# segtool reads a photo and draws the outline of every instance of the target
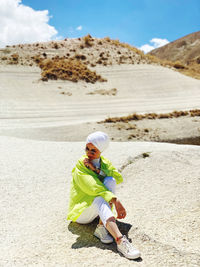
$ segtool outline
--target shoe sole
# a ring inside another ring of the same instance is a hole
[[[138,253],[138,254],[134,256],[130,256],[126,254],[124,254],[121,250],[117,248],[117,249],[122,255],[128,259],[136,259],[140,257],[141,257],[141,253]]]
[[[114,240],[102,240],[98,234],[94,233],[94,236],[98,238],[98,240],[99,238],[101,242],[105,244],[108,244],[113,243]]]

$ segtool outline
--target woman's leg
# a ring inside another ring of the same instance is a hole
[[[115,239],[121,237],[122,235],[117,226],[115,218],[108,203],[101,197],[96,197],[93,202],[91,206],[84,211],[77,220],[78,223],[82,224],[86,224],[92,222],[99,214],[100,218],[99,224],[104,226],[114,238]],[[114,193],[115,193],[116,186],[116,182],[114,178],[112,177],[106,177],[104,180],[104,184],[108,189]],[[119,243],[120,241],[116,242]]]
[[[83,212],[76,221],[78,223],[83,224],[87,224],[93,221],[98,215],[98,213],[96,208],[92,203],[92,205],[83,211]],[[105,186],[111,191],[114,193],[115,193],[116,182],[114,178],[112,177],[105,177],[104,182]],[[100,218],[99,223],[100,225],[104,225],[103,224]]]
[[[122,235],[117,226],[115,218],[108,203],[101,197],[96,197],[93,203],[96,207],[101,220],[104,226],[115,239],[116,241],[116,238],[122,237]],[[121,241],[117,242],[118,243]]]
[[[92,204],[91,206],[85,209],[76,221],[78,223],[82,224],[86,224],[90,223],[98,216],[98,212],[95,206]]]
[[[115,193],[116,189],[116,181],[113,177],[109,176],[108,176],[106,177],[105,178],[103,184],[104,182],[104,184],[108,189],[109,190],[114,193]]]
[[[122,233],[120,232],[118,227],[116,223],[116,221],[114,217],[112,217],[108,219],[106,224],[106,228],[116,241],[117,237],[118,238],[122,237]],[[120,238],[118,241],[115,242],[118,244],[120,243]]]
[[[103,182],[106,187],[112,192],[115,193],[116,189],[116,181],[113,177],[109,176],[107,176],[106,178],[105,176],[104,182]],[[101,225],[103,225],[103,223],[100,218],[99,223]],[[112,204],[109,204],[111,208],[112,208]]]

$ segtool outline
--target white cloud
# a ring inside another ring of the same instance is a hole
[[[170,42],[166,39],[154,38],[150,40],[150,43],[153,45],[147,44],[143,45],[140,47],[138,48],[141,50],[145,53],[147,53],[156,48],[162,47],[163,46],[169,43]]]
[[[152,46],[148,44],[146,44],[138,48],[141,50],[145,53],[147,53],[154,49],[155,47]]]
[[[0,47],[4,47],[6,45],[12,45],[14,44],[47,41],[51,40],[51,38],[57,34],[57,30],[52,26],[51,27],[48,23],[50,17],[48,13],[48,10],[38,11],[35,10],[30,7],[23,5],[21,0],[0,0],[0,43]]]
[[[76,28],[77,31],[81,31],[83,27],[81,25]]]

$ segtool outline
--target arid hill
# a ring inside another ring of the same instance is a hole
[[[193,33],[176,40],[162,47],[155,49],[148,54],[149,55],[159,58],[161,60],[166,60],[172,62],[178,66],[179,66],[181,72],[186,75],[191,76],[195,78],[200,79],[200,31]]]
[[[172,61],[177,61],[177,60],[187,65],[191,63],[191,62],[195,60],[199,63],[200,63],[200,31],[197,32],[193,33],[192,33],[174,41],[166,45],[156,49],[152,50],[149,54],[153,55],[161,59]]]
[[[57,79],[68,80],[74,82],[81,80],[86,80],[84,81],[94,83],[97,81],[105,81],[105,78],[99,76],[96,72],[89,69],[89,67],[94,67],[98,65],[106,66],[109,65],[151,63],[151,59],[144,55],[143,52],[127,44],[121,43],[117,40],[111,40],[108,36],[102,39],[94,38],[89,35],[85,36],[85,37],[73,39],[67,39],[59,41],[54,41],[42,43],[24,44],[9,46],[0,50],[0,64],[9,65],[21,65],[30,66],[39,65],[42,71],[41,74],[43,82],[49,79]]]
[[[42,70],[41,74],[43,80],[54,79],[59,79],[68,80],[76,82],[79,80],[84,80],[88,82],[105,81],[104,77],[101,77],[93,71],[88,68],[100,65],[105,66],[127,64],[147,64],[160,65],[166,67],[171,68],[189,76],[200,79],[199,61],[194,63],[195,67],[194,70],[180,62],[172,62],[168,60],[163,60],[151,55],[146,55],[140,50],[128,44],[119,42],[119,40],[113,40],[108,37],[102,38],[93,38],[89,34],[81,38],[71,39],[67,38],[63,40],[29,44],[22,44],[10,46],[0,50],[0,65],[18,65],[31,66],[38,65]]]
[[[8,46],[4,49],[0,49],[0,63],[11,64],[16,64],[27,65],[31,66],[38,63],[39,59],[46,59],[63,58],[73,60],[79,60],[85,64],[89,66],[93,67],[97,65],[103,65],[128,64],[150,63],[150,60],[138,49],[127,44],[121,43],[117,40],[112,40],[108,37],[100,39],[98,38],[94,38],[88,35],[81,38],[71,39],[66,38],[66,39],[58,41],[53,41],[41,43],[25,44],[18,45]]]

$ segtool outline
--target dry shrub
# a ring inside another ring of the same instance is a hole
[[[179,69],[185,69],[186,68],[180,61],[176,61],[173,66],[174,68]]]
[[[167,60],[163,60],[149,54],[145,55],[145,58],[148,59],[149,63],[155,63],[165,67],[174,68],[181,73],[188,76],[198,79],[200,79],[200,67],[196,60],[189,62],[188,63],[186,67],[183,63],[182,63],[179,61],[174,62]],[[199,61],[200,63],[200,60]]]
[[[140,114],[135,113],[127,116],[108,118],[101,122],[105,123],[109,123],[124,122],[128,122],[132,120],[152,119],[161,119],[172,118],[176,118],[184,116],[189,116],[193,117],[196,116],[200,116],[200,110],[196,109],[195,110],[185,111],[174,111],[170,113],[158,114],[154,113]]]
[[[169,114],[171,114],[171,117],[175,117],[175,118],[183,116],[185,116],[189,115],[189,112],[187,111],[175,111]]]
[[[158,115],[158,119],[163,119],[169,118],[173,117],[169,114],[171,113],[167,113],[165,114],[160,114]]]
[[[93,37],[92,39],[91,35],[87,34],[89,35],[84,36],[83,39],[84,42],[86,47],[90,47],[93,46]]]
[[[190,116],[192,117],[196,116],[200,116],[200,110],[196,109],[194,110],[190,110]]]
[[[96,64],[102,64],[103,63],[101,59],[100,58],[97,62],[96,60]]]
[[[116,47],[120,47],[125,48],[135,53],[140,55],[142,59],[143,57],[145,60],[145,56],[144,53],[140,50],[126,43],[122,43],[118,40],[113,40],[108,37],[105,37],[104,40],[108,42],[110,42],[111,45],[115,45]]]
[[[155,113],[150,113],[143,115],[141,119],[145,118],[150,119],[155,119],[159,116]]]
[[[52,48],[57,49],[59,49],[59,47],[58,43],[53,43],[52,46]]]
[[[77,54],[74,56],[75,59],[80,60],[86,60],[86,56],[85,55]]]
[[[107,95],[112,96],[110,95],[115,96],[117,94],[117,90],[118,89],[114,88],[109,90],[102,89],[96,90],[92,92],[86,93],[89,95],[99,94],[102,95]]]
[[[126,63],[127,57],[123,55],[119,57],[119,64],[121,64]]]
[[[12,54],[10,58],[9,64],[18,64],[19,62],[19,56],[16,52],[16,54]]]
[[[90,65],[91,67],[95,67],[97,65],[92,63]]]
[[[40,63],[42,59],[41,59],[40,55],[36,55],[32,57],[31,57],[36,64],[39,64]]]
[[[102,76],[96,74],[96,72],[94,72],[88,69],[86,65],[77,60],[73,59],[66,59],[57,57],[53,59],[47,59],[39,61],[39,65],[42,70],[42,80],[46,81],[49,79],[57,80],[57,79],[73,81],[74,82],[78,82],[79,80],[83,80],[87,82],[94,83],[98,81],[102,82],[107,81],[101,77]]]
[[[111,42],[111,39],[109,37],[105,37],[104,40],[107,42]]]

